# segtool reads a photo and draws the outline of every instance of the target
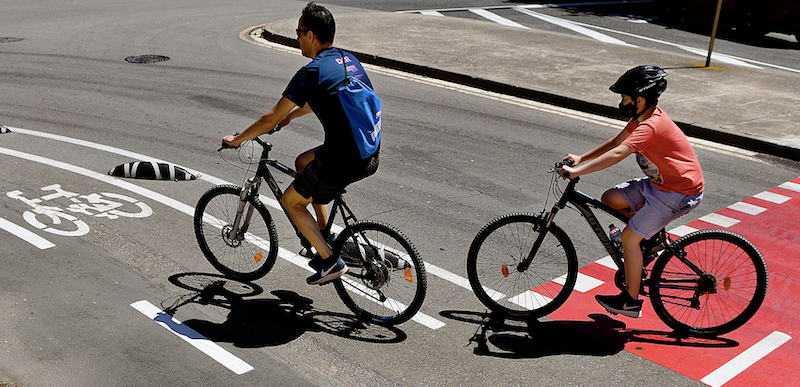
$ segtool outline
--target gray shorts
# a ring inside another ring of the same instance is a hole
[[[649,178],[643,177],[625,182],[615,187],[630,206],[630,211],[633,215],[628,224],[635,234],[646,239],[650,239],[672,221],[689,212],[702,201],[703,193],[692,195],[688,195],[676,192],[663,191],[655,187]]]

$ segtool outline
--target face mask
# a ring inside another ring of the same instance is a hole
[[[632,118],[636,115],[637,111],[637,109],[635,105],[635,103],[626,104],[620,103],[619,106],[619,110],[622,115],[623,116],[627,118]]]

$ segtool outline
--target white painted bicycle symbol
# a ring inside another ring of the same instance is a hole
[[[124,218],[144,218],[153,214],[152,209],[146,204],[128,196],[112,193],[93,193],[85,195],[67,191],[62,189],[59,183],[40,188],[42,190],[55,192],[33,199],[29,199],[23,196],[23,192],[18,190],[7,192],[9,198],[20,200],[33,208],[23,213],[23,217],[29,224],[38,229],[54,234],[64,236],[81,236],[87,234],[90,230],[89,225],[73,214],[112,219]],[[68,199],[71,203],[65,208],[41,204],[41,203],[60,198]],[[137,212],[122,211],[135,208],[139,208]]]

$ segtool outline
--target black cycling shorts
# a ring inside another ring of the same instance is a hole
[[[379,162],[378,153],[370,157],[344,166],[331,163],[323,163],[317,158],[311,161],[301,173],[297,175],[292,185],[297,192],[306,199],[311,198],[313,204],[326,204],[332,201],[336,196],[344,191],[345,187],[354,182],[369,176],[376,172]]]

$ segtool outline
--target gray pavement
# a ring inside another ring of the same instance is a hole
[[[361,61],[488,90],[616,118],[619,98],[607,89],[627,69],[644,64],[657,65],[667,70],[669,85],[659,104],[690,136],[800,161],[800,131],[797,124],[800,120],[800,75],[781,70],[757,69],[719,64],[712,60],[711,67],[705,69],[705,57],[669,53],[643,48],[626,47],[570,35],[532,29],[523,30],[480,20],[382,12],[363,12],[335,15],[337,24],[335,45],[355,53]],[[263,37],[271,41],[296,47],[295,32],[298,19],[289,19],[265,24]]]

